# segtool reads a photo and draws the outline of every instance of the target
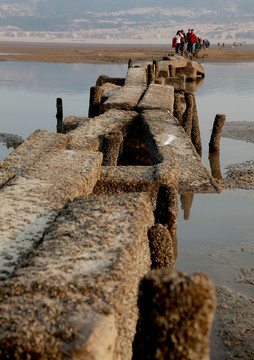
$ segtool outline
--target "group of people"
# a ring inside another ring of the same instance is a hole
[[[184,31],[185,30],[178,30],[175,36],[173,37],[172,42],[172,47],[175,48],[176,55],[178,53],[184,54],[185,50],[190,53],[193,54],[195,49],[207,48],[210,44],[208,40],[206,39],[200,39],[202,38],[196,36],[194,32],[194,29],[188,29],[188,31],[186,35]]]

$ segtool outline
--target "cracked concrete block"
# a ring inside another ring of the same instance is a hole
[[[140,102],[137,107],[138,110],[141,111],[145,109],[161,109],[168,110],[171,114],[173,113],[174,101],[174,87],[172,86],[163,85],[155,84],[151,84],[145,93],[144,96]]]
[[[135,335],[138,316],[137,304],[139,283],[149,269],[151,263],[148,236],[148,229],[154,225],[154,217],[148,194],[134,193],[115,196],[90,196],[77,198],[66,206],[56,218],[55,222],[47,229],[40,244],[30,252],[30,256],[23,259],[22,267],[16,269],[14,276],[5,281],[0,290],[0,311],[2,315],[0,325],[0,358],[18,359],[33,357],[52,360],[88,358],[99,360],[98,354],[106,353],[99,359],[132,360],[132,343]],[[88,349],[90,358],[85,356]]]

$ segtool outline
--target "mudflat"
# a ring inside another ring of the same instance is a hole
[[[131,59],[135,62],[151,60],[158,60],[170,54],[174,54],[174,50],[170,45],[127,45],[105,44],[79,44],[71,43],[67,44],[53,43],[11,42],[0,42],[0,61],[10,60],[27,61],[48,62],[71,63],[124,63]],[[199,52],[197,60],[201,62],[236,61],[254,61],[254,45],[250,45],[234,46],[227,45],[223,46],[212,46]]]

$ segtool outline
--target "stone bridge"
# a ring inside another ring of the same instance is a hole
[[[201,273],[187,275],[173,270],[177,254],[176,237],[179,193],[221,191],[199,156],[202,150],[194,92],[204,76],[203,67],[196,63],[175,56],[161,61],[156,61],[129,68],[125,79],[113,79],[102,75],[91,89],[89,117],[68,116],[63,123],[63,133],[54,133],[43,130],[36,130],[0,164],[0,339],[0,359],[98,359],[109,360],[152,359],[209,359],[209,335],[215,307],[214,287],[208,277]]]

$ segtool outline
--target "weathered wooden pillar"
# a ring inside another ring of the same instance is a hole
[[[128,64],[128,68],[132,68],[133,66],[133,60],[131,59],[129,59]]]
[[[56,101],[56,107],[57,111],[56,115],[57,121],[57,133],[62,133],[63,131],[63,105],[62,100],[61,98],[57,98]]]
[[[103,156],[103,160],[102,165],[105,166],[116,166],[117,164],[119,153],[120,145],[121,145],[123,141],[123,137],[122,133],[119,131],[117,132],[112,132],[105,135],[104,138],[102,148]]]
[[[158,76],[159,72],[159,64],[158,60],[153,60],[153,62],[155,73],[155,80]]]
[[[140,317],[138,325],[138,330],[134,344],[134,360],[164,360],[168,359],[181,360],[208,360],[210,357],[210,333],[216,305],[215,288],[208,276],[200,272],[189,275],[167,268],[153,270],[141,281],[139,295],[139,299],[138,303],[140,311]]]
[[[187,135],[191,138],[192,125],[193,115],[194,103],[192,93],[186,92],[185,95],[186,109],[183,115],[182,124],[183,127]]]
[[[147,67],[148,77],[148,87],[150,84],[154,84],[154,66],[151,64],[150,63]]]
[[[192,122],[191,139],[194,146],[197,152],[201,157],[202,154],[202,143],[200,130],[199,123],[197,108],[196,104],[195,95],[196,94],[192,93],[193,99],[193,115]]]
[[[181,125],[182,125],[183,115],[185,107],[185,98],[183,93],[176,93],[175,91],[174,98],[174,115],[178,120]]]
[[[167,227],[161,224],[157,224],[149,230],[149,240],[150,244],[151,256],[152,263],[151,268],[154,269],[165,267],[173,268],[175,263],[174,242]]]
[[[162,184],[159,189],[157,197],[156,209],[154,213],[155,217],[155,222],[167,226],[167,227],[172,238],[174,240],[176,233],[177,228],[178,206],[178,189],[174,185],[170,186],[165,184]]]
[[[219,152],[220,150],[220,141],[223,128],[226,118],[226,116],[222,114],[217,114],[214,121],[211,137],[209,145],[209,151],[210,153]]]
[[[89,114],[88,116],[93,118],[94,117],[99,115],[100,113],[100,109],[102,94],[103,92],[100,86],[94,86],[90,88],[90,97],[89,110]]]
[[[173,65],[169,65],[169,73],[170,77],[175,77],[176,75],[176,69]]]

